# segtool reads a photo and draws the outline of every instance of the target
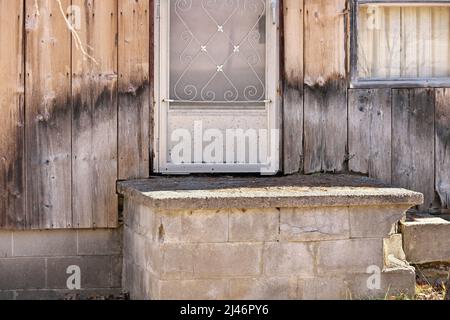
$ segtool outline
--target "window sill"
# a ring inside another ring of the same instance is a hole
[[[402,80],[353,80],[350,85],[350,88],[372,89],[375,88],[450,88],[450,78],[442,78],[440,79],[411,80],[408,79]]]

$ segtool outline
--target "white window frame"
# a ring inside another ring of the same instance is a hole
[[[434,0],[430,1],[422,0],[351,0],[351,17],[350,40],[350,49],[351,79],[350,88],[378,88],[393,87],[400,88],[429,87],[434,88],[439,87],[441,88],[450,87],[450,77],[431,78],[421,77],[413,78],[379,79],[374,79],[360,78],[358,75],[358,34],[357,30],[358,26],[358,12],[360,4],[395,4],[404,6],[422,4],[426,6],[433,5],[441,5],[443,4],[450,5],[450,0]]]

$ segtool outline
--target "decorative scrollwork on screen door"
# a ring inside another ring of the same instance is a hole
[[[264,101],[266,94],[266,77],[265,73],[266,57],[266,28],[265,24],[266,8],[265,0],[171,0],[170,11],[170,91],[171,99],[178,101],[207,102],[253,102]]]

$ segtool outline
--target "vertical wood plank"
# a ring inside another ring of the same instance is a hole
[[[387,183],[391,183],[391,89],[356,89],[349,92],[349,170],[353,172],[367,174],[371,177]]]
[[[25,224],[25,185],[24,150],[24,86],[23,69],[24,63],[23,40],[23,1],[0,0],[0,12],[2,16],[0,20],[0,68],[0,109],[2,120],[0,128],[0,228],[23,228]]]
[[[118,133],[119,149],[118,153],[119,161],[119,179],[140,178],[149,176],[150,168],[150,145],[151,141],[150,124],[150,78],[149,74],[150,58],[150,17],[153,10],[153,1],[145,0],[120,0],[119,5],[119,78],[118,82],[119,100],[119,124]]]
[[[436,190],[439,197],[442,209],[450,209],[450,89],[437,89],[436,92],[436,138]]]
[[[345,49],[346,45],[345,14],[346,0],[305,0],[305,90],[304,107],[305,111],[304,134],[305,173],[324,171],[328,172],[343,171],[346,165],[347,129],[347,90]]]
[[[425,198],[425,203],[420,209],[429,209],[434,199],[434,144],[435,129],[434,128],[435,94],[433,89],[395,89],[393,92],[393,103],[392,107],[393,111],[393,151],[392,177],[393,183],[397,184],[402,187],[423,193]]]
[[[284,83],[283,114],[283,143],[284,171],[285,175],[303,171],[303,70],[303,27],[304,23],[303,6],[303,0],[283,0],[284,9]]]
[[[305,83],[309,86],[313,86],[317,84],[325,84],[326,80],[331,77],[345,77],[346,73],[345,67],[346,53],[346,37],[345,20],[346,0],[305,0]]]
[[[58,1],[50,0],[26,0],[26,151],[27,173],[27,208],[28,220],[33,228],[65,228],[72,226],[71,193],[71,54],[71,36],[63,15]],[[70,4],[70,0],[61,0],[62,11],[66,10]]]
[[[73,72],[72,76],[73,114],[73,134],[72,138],[73,150],[72,158],[73,168],[73,213],[74,227],[81,228],[101,228],[117,226],[117,213],[118,209],[115,185],[117,178],[117,45],[116,41],[118,16],[117,11],[117,0],[73,0],[72,4],[81,9],[81,18],[81,25],[77,31],[81,44],[73,37],[72,52],[72,58]]]

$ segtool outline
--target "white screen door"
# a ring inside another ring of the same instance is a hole
[[[157,172],[168,174],[246,172],[259,172],[263,174],[273,174],[279,171],[279,144],[280,137],[278,107],[278,30],[277,21],[278,9],[276,0],[160,0],[157,5],[156,56],[155,72],[156,76],[156,140],[157,150],[155,168]]]

